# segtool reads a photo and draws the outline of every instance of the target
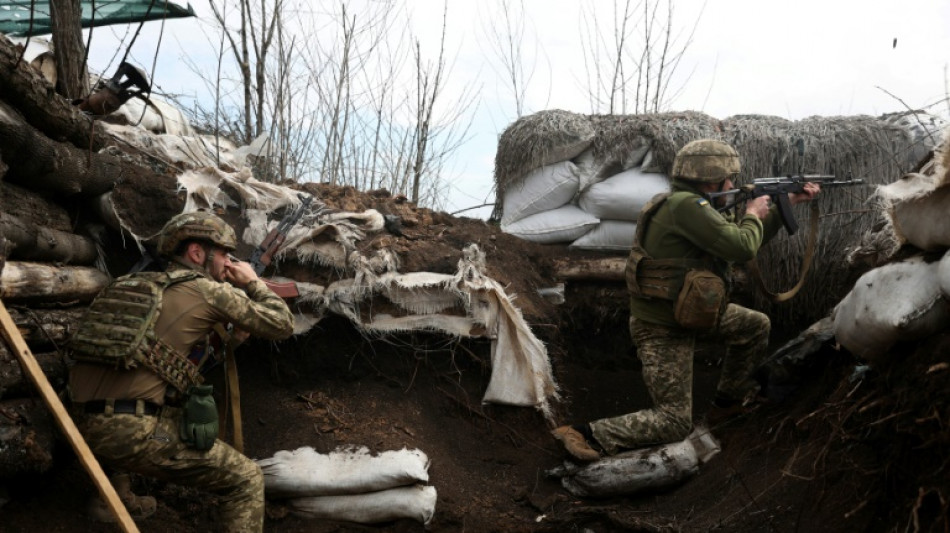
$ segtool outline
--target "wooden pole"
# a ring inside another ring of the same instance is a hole
[[[24,370],[34,384],[38,388],[45,403],[53,415],[56,422],[76,452],[81,462],[94,481],[101,495],[106,502],[124,532],[135,533],[139,531],[115,490],[74,423],[31,352],[2,301],[0,299],[0,324],[3,336],[19,360]]]

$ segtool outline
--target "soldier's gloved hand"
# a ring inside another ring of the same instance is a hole
[[[192,387],[184,407],[181,429],[181,440],[198,451],[205,451],[212,448],[217,437],[218,431],[218,414],[212,393],[213,387],[209,385]]]

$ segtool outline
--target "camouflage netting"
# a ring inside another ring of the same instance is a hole
[[[849,289],[854,280],[845,260],[846,250],[873,226],[881,222],[879,213],[865,203],[877,185],[889,183],[915,168],[938,142],[942,121],[924,113],[897,113],[883,116],[811,117],[796,122],[773,116],[739,115],[721,120],[694,111],[648,115],[596,116],[573,114],[558,110],[541,112],[515,121],[501,136],[496,157],[495,176],[498,195],[536,167],[544,154],[557,153],[561,142],[575,149],[592,126],[596,134],[589,144],[598,162],[617,171],[639,163],[634,160],[648,145],[651,154],[642,161],[643,170],[668,174],[677,150],[690,141],[701,138],[716,138],[734,145],[743,160],[739,184],[755,178],[799,174],[833,174],[842,179],[850,176],[863,179],[866,185],[825,191],[819,200],[821,224],[811,280],[791,302],[774,305],[759,293],[754,304],[781,323],[806,324],[824,316]],[[796,214],[802,228],[794,237],[781,234],[760,253],[759,263],[767,285],[777,291],[791,287],[797,279],[807,240],[808,206],[798,206]]]
[[[825,190],[817,201],[821,215],[816,250],[809,281],[794,299],[782,304],[773,304],[760,292],[756,293],[756,307],[765,310],[776,320],[804,325],[824,316],[850,289],[857,275],[846,261],[847,250],[874,225],[881,223],[880,214],[866,203],[876,186],[890,183],[915,167],[920,161],[913,154],[918,153],[922,144],[931,150],[936,142],[929,137],[917,138],[906,129],[889,121],[866,116],[844,117],[812,117],[794,122],[775,117],[739,116],[726,119],[723,139],[736,147],[742,158],[741,183],[758,177],[805,173],[812,174],[832,174],[840,178],[855,177],[866,181],[862,186]],[[798,234],[790,237],[784,231],[764,248],[758,259],[766,285],[777,291],[789,288],[797,281],[807,242],[808,205],[796,207],[796,217],[802,226]]]
[[[572,159],[588,148],[595,139],[595,125],[589,117],[560,110],[549,110],[520,118],[508,127],[501,135],[495,161],[495,175],[497,196],[501,197],[506,187],[529,172],[542,166]]]

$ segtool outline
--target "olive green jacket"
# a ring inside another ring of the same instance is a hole
[[[650,257],[657,259],[668,259],[675,258],[708,260],[712,271],[727,280],[732,262],[745,262],[755,258],[760,246],[775,235],[782,226],[776,207],[771,209],[764,222],[752,215],[745,215],[736,223],[731,216],[719,213],[702,193],[682,181],[674,179],[672,183],[672,193],[649,221],[641,245]],[[673,301],[654,298],[630,297],[630,308],[632,317],[648,322],[669,326],[675,326]],[[644,224],[642,217],[638,224]]]

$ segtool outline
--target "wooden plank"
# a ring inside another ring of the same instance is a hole
[[[555,276],[563,280],[586,280],[609,281],[625,281],[624,273],[626,264],[626,258],[610,257],[611,258],[592,259],[556,260],[554,266]]]
[[[57,424],[69,441],[84,467],[91,476],[99,491],[123,530],[128,533],[139,531],[108,478],[72,420],[56,393],[40,368],[36,360],[20,334],[13,320],[2,301],[0,299],[0,328],[4,337],[34,384],[38,388],[42,398],[52,414]]]

